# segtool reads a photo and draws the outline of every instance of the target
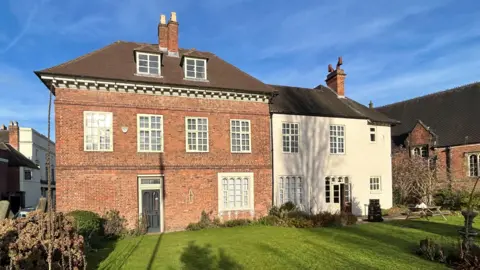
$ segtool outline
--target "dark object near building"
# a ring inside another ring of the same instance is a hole
[[[370,201],[368,207],[368,221],[371,222],[381,222],[383,221],[381,209],[379,200],[377,199],[370,199]]]

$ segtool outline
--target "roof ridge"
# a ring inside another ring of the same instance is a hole
[[[399,104],[421,99],[437,95],[446,94],[444,93],[452,92],[456,90],[477,84],[479,84],[480,82],[480,81],[474,81],[476,82],[469,83],[444,90],[428,94],[425,95],[412,98],[397,102],[386,105],[375,107],[375,109],[379,109],[392,106]]]
[[[104,50],[105,49],[110,47],[115,44],[121,43],[125,43],[125,41],[118,40],[116,41],[111,43],[105,46],[98,49],[94,50],[89,53],[85,54],[73,59],[63,63],[51,67],[40,71],[41,72],[43,72],[51,70],[55,68],[61,67],[74,63],[78,61],[86,58]]]

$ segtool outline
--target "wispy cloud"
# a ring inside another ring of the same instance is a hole
[[[28,10],[30,13],[28,14],[27,19],[24,24],[19,31],[4,48],[0,49],[0,54],[4,54],[8,51],[20,41],[27,32],[29,29],[34,19],[37,14],[39,7],[44,4],[45,0],[41,0],[43,1],[36,1],[32,6],[33,8]]]

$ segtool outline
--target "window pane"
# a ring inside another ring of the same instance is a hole
[[[139,54],[138,56],[140,60],[147,60],[148,58],[149,57],[145,54]]]
[[[195,76],[195,72],[191,71],[187,71],[187,77],[191,77],[194,78]]]
[[[148,72],[148,68],[146,67],[139,67],[139,72],[143,73],[147,73]]]
[[[192,59],[187,59],[186,63],[188,64],[186,65],[195,65],[195,61]]]
[[[200,67],[204,67],[205,63],[205,61],[203,60],[197,60],[196,63],[196,65]]]
[[[159,72],[157,68],[151,68],[149,74],[159,74]]]

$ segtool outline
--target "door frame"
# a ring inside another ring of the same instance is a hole
[[[145,190],[153,190],[157,189],[159,190],[160,204],[159,208],[160,212],[159,219],[160,217],[160,233],[164,233],[164,210],[163,189],[164,175],[162,174],[158,174],[156,175],[138,175],[137,177],[138,189],[138,218],[140,219],[142,212],[142,191]],[[160,179],[160,183],[158,184],[142,184],[141,181],[143,179]]]

